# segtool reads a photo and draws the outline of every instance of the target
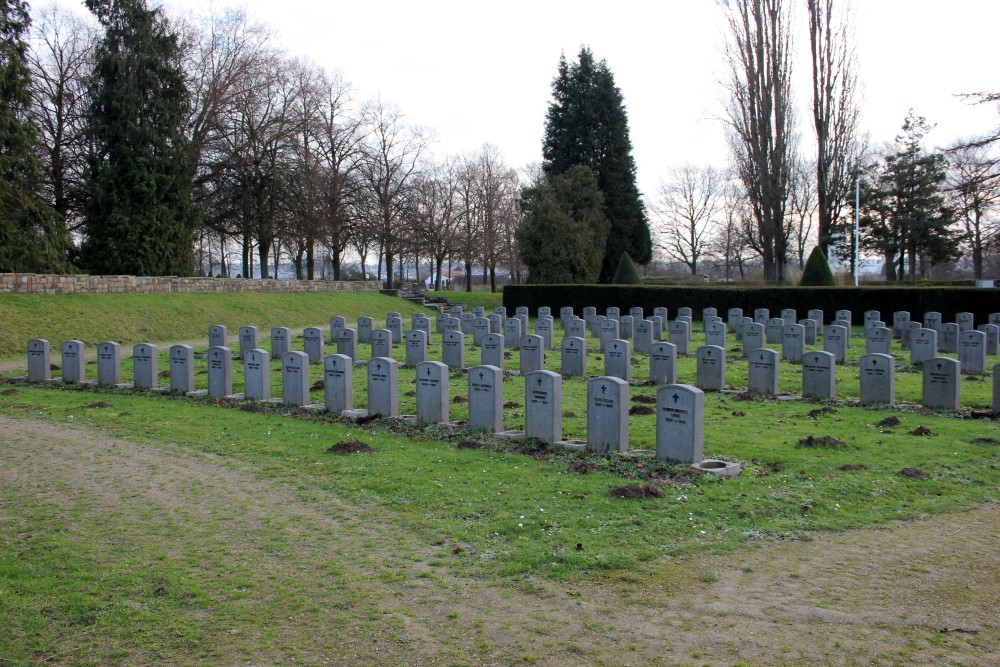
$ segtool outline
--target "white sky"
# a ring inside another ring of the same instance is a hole
[[[359,100],[377,95],[398,105],[410,121],[432,130],[437,138],[436,153],[442,155],[475,149],[485,142],[495,144],[514,168],[540,161],[544,119],[561,51],[574,58],[581,45],[588,45],[596,57],[606,59],[627,104],[640,187],[651,204],[659,181],[675,166],[686,162],[723,166],[728,158],[721,122],[721,10],[714,0],[603,0],[510,0],[488,3],[471,0],[384,0],[375,3],[335,0],[243,0],[251,16],[277,27],[279,40],[291,55],[307,56],[353,83]],[[863,124],[875,144],[893,140],[910,106],[937,126],[927,142],[942,146],[959,137],[985,132],[1000,122],[994,107],[971,107],[954,96],[959,93],[1000,90],[996,75],[995,34],[1000,22],[1000,3],[986,0],[853,0],[864,95]],[[802,144],[807,149],[814,138],[807,118],[809,97],[807,35],[800,29],[797,36],[801,57],[796,61]],[[162,0],[170,11],[205,11],[210,3],[193,0]],[[790,0],[802,15],[805,2]],[[217,8],[234,4],[216,0]]]

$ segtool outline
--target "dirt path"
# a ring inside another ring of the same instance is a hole
[[[768,544],[736,554],[665,563],[653,574],[627,574],[613,580],[564,583],[541,580],[490,582],[451,576],[427,564],[440,549],[402,539],[390,526],[368,524],[362,511],[346,506],[333,494],[291,488],[226,461],[166,445],[141,444],[41,421],[0,418],[0,486],[44,506],[86,508],[87,517],[130,526],[125,543],[159,542],[175,558],[198,563],[198,574],[222,577],[233,562],[249,569],[258,582],[251,600],[220,600],[212,612],[219,635],[210,637],[221,657],[212,664],[265,664],[294,659],[309,664],[446,665],[636,665],[709,664],[713,665],[1000,664],[1000,508],[992,506],[869,530],[815,535],[812,541]],[[267,641],[223,632],[228,618],[247,605],[259,605],[266,617]],[[125,661],[131,664],[155,662],[142,652]],[[123,536],[108,534],[109,544]]]

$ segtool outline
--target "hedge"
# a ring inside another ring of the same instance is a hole
[[[769,308],[775,317],[782,308],[794,308],[803,319],[808,309],[823,309],[826,323],[833,321],[835,310],[852,310],[852,322],[862,322],[864,311],[879,310],[883,321],[891,326],[893,311],[909,311],[913,319],[921,318],[924,312],[938,311],[945,322],[953,322],[957,312],[973,312],[977,326],[988,322],[989,313],[1000,312],[1000,290],[987,288],[943,287],[810,287],[652,286],[588,285],[508,285],[503,290],[503,304],[511,313],[517,306],[527,306],[532,315],[537,315],[538,306],[549,306],[556,317],[561,307],[571,306],[579,316],[585,306],[593,306],[602,314],[607,307],[618,306],[623,312],[632,307],[642,307],[650,315],[654,307],[663,306],[668,308],[672,316],[679,307],[690,307],[696,319],[700,319],[702,308],[715,307],[724,320],[729,308],[741,308],[748,317],[755,308]]]

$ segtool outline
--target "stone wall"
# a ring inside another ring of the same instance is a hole
[[[124,276],[61,275],[14,273],[0,273],[0,294],[98,294],[121,293],[209,293],[264,292],[287,293],[350,291],[354,292],[377,291],[382,287],[380,281],[337,281],[319,280],[311,281],[259,279],[156,277]]]

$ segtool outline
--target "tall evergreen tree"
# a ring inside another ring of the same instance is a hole
[[[199,219],[192,201],[192,177],[189,156],[189,144],[182,130],[189,98],[178,63],[179,49],[176,35],[169,33],[159,9],[148,9],[145,0],[86,0],[86,4],[104,28],[105,34],[96,54],[92,80],[88,132],[94,151],[88,167],[89,198],[84,209],[84,230],[86,237],[81,253],[82,264],[91,272],[145,275],[189,275],[193,273],[193,236]]]
[[[30,22],[27,5],[23,0],[0,0],[0,272],[19,271],[62,271],[65,267],[68,236],[55,213],[40,195],[41,181],[40,165],[33,153],[36,140],[36,130],[27,118],[31,100],[29,70],[27,66],[25,34]]]
[[[550,177],[564,173],[575,165],[584,165],[593,170],[604,197],[604,211],[611,226],[607,239],[599,280],[606,283],[612,280],[623,252],[627,252],[638,264],[647,264],[652,257],[652,244],[647,217],[636,182],[636,171],[623,97],[606,62],[595,60],[590,50],[585,47],[579,51],[578,62],[568,63],[565,56],[561,57],[557,76],[553,82],[553,99],[548,109],[543,148],[543,170]]]

